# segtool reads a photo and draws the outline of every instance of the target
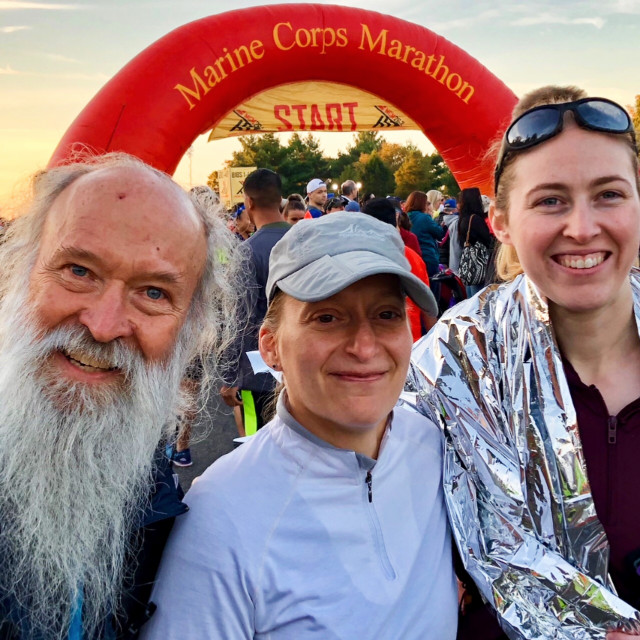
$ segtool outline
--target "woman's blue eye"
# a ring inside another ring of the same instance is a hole
[[[146,290],[146,292],[147,296],[152,299],[154,300],[158,300],[162,298],[163,294],[162,290],[161,290],[157,288],[151,287]]]
[[[79,277],[83,277],[87,275],[88,273],[88,269],[84,267],[77,265],[71,265],[71,270],[74,275]]]

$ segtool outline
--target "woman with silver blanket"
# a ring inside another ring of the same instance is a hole
[[[589,98],[576,87],[546,87],[526,95],[515,108],[514,119],[501,142],[495,174],[495,207],[491,213],[492,227],[501,244],[496,267],[504,283],[487,288],[447,313],[414,351],[413,375],[420,410],[437,414],[446,435],[445,484],[449,513],[463,563],[510,638],[620,639],[640,636],[640,439],[640,271],[633,269],[640,243],[640,196],[637,149],[631,121],[623,107],[602,98]]]

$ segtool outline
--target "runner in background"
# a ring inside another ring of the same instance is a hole
[[[269,271],[269,257],[273,247],[291,227],[282,217],[280,210],[282,187],[280,175],[268,169],[258,169],[247,176],[244,185],[246,211],[258,230],[243,244],[248,253],[251,272],[247,288],[247,305],[249,320],[243,336],[234,347],[235,365],[228,374],[228,384],[221,388],[221,396],[229,407],[243,407],[243,426],[238,425],[240,435],[252,435],[265,424],[266,408],[275,388],[274,377],[265,373],[255,374],[246,353],[257,349],[259,328],[267,309],[265,289]]]
[[[356,212],[360,211],[360,207],[358,203],[358,185],[352,180],[347,180],[341,184],[341,193],[348,201],[345,207],[345,211],[352,211]]]
[[[429,190],[426,194],[428,201],[430,205],[430,212],[431,216],[435,219],[442,212],[443,208],[443,204],[445,199],[443,195],[440,191],[436,190]]]
[[[189,365],[181,384],[181,392],[185,399],[186,408],[183,413],[178,419],[178,435],[176,440],[175,447],[169,446],[168,454],[171,460],[176,466],[187,467],[193,465],[190,446],[192,427],[198,412],[200,391],[203,372],[202,360],[198,358]]]
[[[346,210],[345,207],[348,203],[347,199],[342,196],[332,197],[325,205],[324,215],[337,212]]]
[[[328,195],[327,191],[327,187],[324,181],[318,178],[314,178],[308,183],[306,188],[308,204],[308,213],[314,218],[322,217],[324,210],[324,206],[327,200]]]
[[[283,209],[283,219],[291,225],[294,225],[305,217],[306,209],[302,198],[296,194],[293,194],[298,197],[291,196],[287,199],[287,203]]]
[[[251,220],[247,211],[244,205],[241,205],[237,207],[236,211],[231,214],[231,218],[233,221],[236,234],[240,240],[247,240],[255,231],[255,226]]]
[[[406,312],[410,324],[413,341],[419,340],[437,321],[437,313],[430,315],[415,304],[408,296],[406,302]],[[371,216],[382,222],[386,223],[397,229],[397,219],[396,210],[390,198],[376,198],[367,202],[363,209],[363,213]],[[425,285],[429,287],[429,278],[423,260],[413,249],[405,245],[404,250],[405,257],[409,263],[411,273],[422,281]]]

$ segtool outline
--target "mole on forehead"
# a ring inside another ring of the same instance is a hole
[[[99,189],[108,191],[115,190],[118,194],[122,193],[126,194],[137,190],[156,189],[168,186],[159,177],[149,170],[139,167],[131,167],[121,166],[119,167],[108,167],[102,168],[84,175],[78,181],[78,188]]]
[[[158,180],[152,173],[138,169],[134,169],[128,173],[124,173],[124,168],[119,170],[114,168],[97,171],[83,176],[70,186],[68,196],[72,201],[89,203],[93,201],[114,202],[135,198],[146,200],[160,194],[163,200],[175,200],[175,194],[171,184]]]
[[[171,216],[175,224],[179,219],[188,220],[187,224],[194,224],[198,227],[202,227],[202,222],[187,197],[178,186],[167,180],[163,180],[152,172],[138,167],[112,167],[98,170],[83,176],[70,186],[67,194],[62,194],[61,203],[68,214],[69,209],[109,205],[107,203],[129,202],[133,200],[134,206],[145,201],[156,203],[156,216],[160,208],[171,210]]]

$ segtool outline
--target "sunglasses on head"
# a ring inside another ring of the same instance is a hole
[[[585,98],[576,101],[538,106],[531,109],[520,116],[512,123],[505,133],[501,155],[496,167],[494,179],[494,186],[496,194],[507,154],[513,151],[520,151],[540,144],[560,133],[563,128],[565,112],[570,111],[574,114],[575,120],[580,127],[594,131],[619,134],[632,133],[635,145],[635,135],[632,121],[626,110],[615,102],[601,98]]]
[[[328,201],[326,205],[326,209],[329,210],[337,208],[343,208],[347,205],[345,205],[345,200],[341,197],[335,197]]]

